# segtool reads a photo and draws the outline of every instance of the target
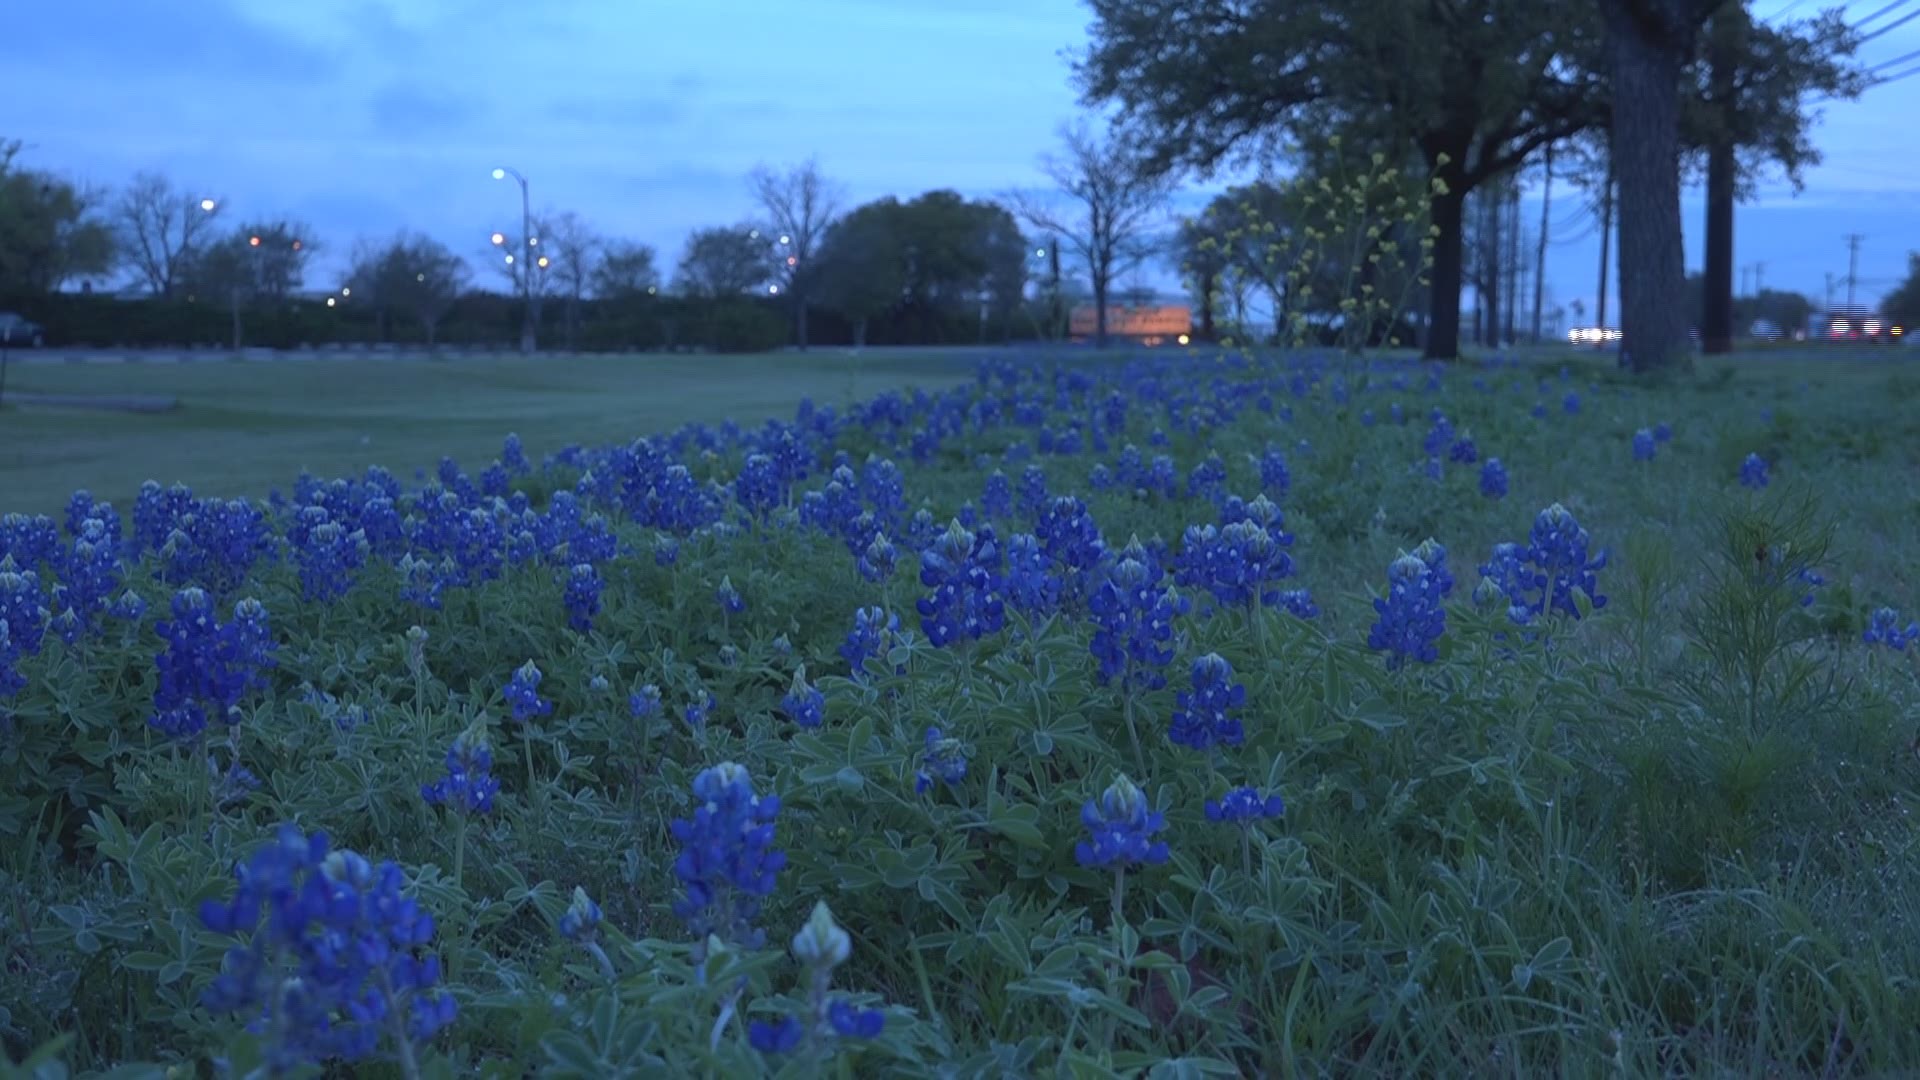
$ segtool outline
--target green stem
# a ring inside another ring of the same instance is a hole
[[[394,1038],[402,1072],[406,1080],[419,1080],[421,1074],[411,1043],[405,1028],[405,1011],[395,999],[390,980],[385,969],[380,968],[381,985],[388,1002],[388,1017]]]
[[[910,946],[908,950],[912,961],[916,978],[928,1016],[933,1019],[936,1029],[944,1030],[946,1026],[944,1019],[938,1008],[932,990],[926,966],[920,950],[917,946]]]
[[[1122,682],[1123,712],[1135,759],[1137,772],[1141,779],[1145,781],[1147,774],[1145,754],[1137,728],[1130,677]]]

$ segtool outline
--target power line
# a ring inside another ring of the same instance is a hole
[[[1920,50],[1915,50],[1901,56],[1893,58],[1875,65],[1866,70],[1866,74],[1871,75],[1884,70],[1920,57]]]
[[[1876,87],[1899,81],[1920,73],[1920,65],[1879,78],[1872,82],[1869,87]]]
[[[1870,33],[1864,35],[1859,39],[1859,43],[1863,44],[1886,34],[1908,23],[1920,18],[1920,11],[1916,11],[1900,18]]]
[[[1893,1],[1858,20],[1851,28],[1856,31],[1864,28],[1866,24],[1903,7],[1912,0],[1891,0]]]

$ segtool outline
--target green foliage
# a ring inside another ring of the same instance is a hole
[[[765,292],[766,283],[775,273],[770,248],[752,225],[698,229],[690,236],[678,267],[674,284],[676,290],[687,296],[706,299],[737,298],[752,292]]]
[[[1901,284],[1883,298],[1880,305],[1882,313],[1906,321],[1906,333],[1915,334],[1914,326],[1920,325],[1920,251],[1909,255],[1908,276]]]
[[[1537,367],[1487,370],[1422,389],[1425,372],[1329,359],[1194,359],[1193,382],[1246,409],[1167,440],[1181,471],[1217,451],[1236,493],[1258,490],[1256,455],[1271,442],[1290,446],[1292,551],[1325,611],[1313,622],[1263,608],[1180,620],[1174,686],[1128,697],[1097,680],[1083,621],[1021,619],[967,650],[935,650],[910,627],[868,682],[853,681],[837,651],[856,605],[912,610],[912,559],[880,584],[861,579],[840,543],[785,524],[688,539],[675,567],[654,564],[651,531],[623,523],[599,625],[574,633],[545,572],[515,572],[427,612],[404,605],[379,571],[333,608],[298,603],[294,571],[281,565],[258,584],[283,646],[272,692],[208,756],[248,764],[262,788],[215,798],[203,756],[163,744],[145,727],[153,636],[129,627],[83,664],[55,647],[32,667],[0,756],[11,843],[0,857],[0,909],[16,914],[0,940],[0,1043],[30,1076],[147,1062],[199,1073],[260,1060],[254,1037],[196,1007],[221,950],[192,914],[276,822],[292,820],[401,866],[430,912],[462,1016],[421,1062],[424,1076],[757,1075],[775,1068],[746,1045],[745,1025],[799,1005],[803,973],[783,945],[822,898],[853,939],[835,986],[888,1016],[882,1036],[813,1071],[851,1075],[1886,1075],[1920,1056],[1906,974],[1919,962],[1911,800],[1912,670],[1832,617],[1859,605],[1836,583],[1803,607],[1807,567],[1901,603],[1912,507],[1887,498],[1905,459],[1830,464],[1828,448],[1885,405],[1885,374],[1828,370],[1807,394],[1762,370],[1648,392]],[[698,954],[673,914],[671,819],[688,814],[691,776],[720,760],[738,761],[785,803],[777,835],[792,859],[767,910],[768,948]],[[1474,563],[1559,498],[1615,557],[1600,575],[1611,604],[1527,633],[1470,602]],[[1448,544],[1457,586],[1440,662],[1391,674],[1363,643],[1382,566],[1429,533]],[[1171,860],[1115,879],[1074,862],[1080,807],[1131,761],[1127,716],[1149,737],[1141,786],[1166,821]],[[1247,686],[1245,745],[1200,759],[1160,738],[1185,664],[1210,651],[1226,657]],[[1390,402],[1442,410],[1514,470],[1507,502],[1481,500],[1470,468],[1420,475],[1420,425],[1357,422]],[[479,724],[491,734],[502,788],[497,814],[460,826],[418,799],[452,737]],[[1082,493],[1108,535],[1176,536],[1212,506],[1085,487],[1086,453],[1041,459],[1054,488]],[[910,499],[944,516],[981,491],[976,454],[998,461],[1025,430],[959,434],[907,474]],[[1798,470],[1818,496],[1737,494],[1727,453],[1765,435],[1783,478]],[[1244,833],[1205,820],[1202,802],[1239,783],[1285,794],[1286,815]],[[964,741],[969,776],[921,796],[913,782],[928,725]],[[526,726],[508,720],[500,686],[531,656],[555,710]],[[599,960],[555,932],[576,886],[604,907]],[[797,730],[777,706],[800,666],[827,696],[825,725]],[[1652,463],[1630,461],[1630,431],[1663,419],[1678,432]],[[1575,389],[1589,404],[1578,416],[1529,417],[1529,402]],[[1145,444],[1165,414],[1141,405],[1113,441]],[[663,716],[633,719],[625,695],[650,682],[665,693]],[[1800,398],[1794,414],[1758,424],[1748,394]],[[690,456],[700,479],[729,480],[737,453]],[[709,691],[718,704],[702,729],[680,722],[679,707]],[[857,428],[841,440],[853,461],[892,448]],[[524,485],[536,504],[578,478],[561,469]],[[712,589],[727,577],[748,609],[722,619]],[[1299,375],[1302,389],[1263,412],[1250,399]]]
[[[48,293],[75,279],[107,272],[114,259],[113,230],[96,215],[95,198],[66,179],[14,163],[21,149],[20,142],[0,139],[0,295]]]

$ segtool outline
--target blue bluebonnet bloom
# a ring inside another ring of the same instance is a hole
[[[1049,499],[1044,472],[1037,466],[1029,465],[1023,471],[1018,489],[1018,497],[1021,514],[1036,521],[1044,510]]]
[[[658,714],[662,703],[662,694],[655,684],[645,684],[638,690],[631,693],[628,700],[630,717],[637,720],[648,719]]]
[[[208,931],[238,939],[226,952],[220,975],[204,991],[201,1002],[213,1013],[248,1015],[248,1029],[265,1038],[268,1069],[276,1074],[335,1060],[352,1062],[370,1058],[391,1035],[423,1043],[454,1020],[455,1000],[439,987],[439,957],[426,950],[434,935],[434,920],[406,895],[403,871],[390,861],[376,867],[352,851],[331,850],[324,832],[305,836],[292,825],[283,825],[274,841],[235,869],[237,888],[231,901],[203,901],[198,913]]]
[[[1563,410],[1566,414],[1571,415],[1579,413],[1581,408],[1581,400],[1578,392],[1570,392],[1565,395],[1562,402]]]
[[[1426,459],[1423,470],[1426,477],[1431,480],[1438,482],[1443,478],[1444,473],[1442,460],[1437,456],[1431,456]]]
[[[841,1000],[833,1003],[829,1008],[829,1021],[836,1035],[848,1038],[875,1038],[883,1031],[885,1014],[878,1010],[862,1010]]]
[[[363,531],[350,531],[340,522],[333,520],[325,507],[315,505],[304,508],[288,533],[287,539],[298,567],[304,595],[309,600],[329,602],[345,594],[351,586],[353,572],[363,566],[371,547]]]
[[[1757,489],[1767,487],[1770,480],[1768,463],[1756,453],[1749,453],[1743,461],[1739,473],[1739,481],[1742,486]]]
[[[717,702],[710,692],[702,690],[683,708],[683,720],[688,727],[697,732],[703,728]]]
[[[214,721],[238,722],[238,705],[248,694],[267,687],[266,671],[274,665],[274,648],[264,609],[256,600],[246,599],[236,604],[232,621],[219,622],[208,594],[195,586],[177,592],[171,604],[171,618],[155,625],[168,647],[156,657],[157,679],[151,725],[171,738],[190,739]]]
[[[753,516],[762,517],[785,501],[786,492],[774,460],[768,455],[755,453],[748,456],[733,483],[734,498]]]
[[[1378,617],[1370,630],[1368,644],[1371,649],[1388,652],[1388,668],[1397,669],[1409,661],[1432,664],[1438,657],[1437,642],[1444,633],[1446,621],[1438,579],[1424,561],[1411,554],[1403,553],[1389,566],[1389,594],[1372,602]]]
[[[1217,800],[1207,800],[1204,805],[1205,816],[1209,821],[1247,826],[1257,821],[1281,817],[1285,810],[1284,799],[1278,794],[1263,796],[1256,787],[1242,787],[1229,791]]]
[[[867,666],[869,659],[882,658],[898,643],[899,622],[897,616],[878,607],[856,609],[853,627],[839,650],[841,656],[848,661],[853,679],[864,679],[868,673]]]
[[[1225,464],[1216,454],[1212,454],[1195,466],[1188,476],[1187,491],[1189,497],[1217,500],[1222,494],[1228,477]]]
[[[986,480],[981,499],[981,512],[988,517],[1004,519],[1012,515],[1013,501],[1012,486],[1003,471],[995,470]]]
[[[11,554],[0,558],[0,626],[4,626],[4,633],[0,633],[0,697],[10,696],[26,686],[26,679],[17,671],[17,664],[23,658],[38,655],[42,646],[49,612],[36,574],[30,570],[22,572],[16,569]]]
[[[492,812],[494,795],[500,790],[498,780],[491,774],[492,762],[491,749],[483,731],[476,728],[460,734],[449,747],[445,759],[446,777],[420,788],[422,799],[430,805],[447,806],[460,813],[483,815]]]
[[[1535,419],[1543,419],[1547,414],[1547,407],[1543,401],[1537,401],[1530,410],[1530,416]]]
[[[898,551],[883,533],[875,532],[871,541],[860,554],[856,562],[856,568],[863,578],[872,582],[883,582],[891,576],[895,568]]]
[[[1291,478],[1283,452],[1270,446],[1258,459],[1258,464],[1261,485],[1263,492],[1279,497],[1285,495],[1289,491]]]
[[[1865,644],[1880,644],[1898,651],[1903,651],[1910,642],[1920,638],[1920,622],[1909,622],[1904,628],[1899,625],[1900,616],[1894,608],[1882,607],[1872,613],[1868,627],[1863,633],[1862,639]]]
[[[1196,660],[1191,670],[1192,690],[1177,693],[1178,706],[1172,714],[1169,736],[1174,743],[1200,751],[1207,751],[1217,746],[1239,746],[1244,738],[1242,723],[1234,713],[1245,704],[1246,688],[1236,681],[1230,663],[1218,654],[1209,653]]]
[[[674,565],[677,561],[680,549],[680,543],[678,539],[670,535],[662,534],[656,537],[653,546],[653,551],[655,564],[662,567]]]
[[[1414,549],[1412,554],[1424,562],[1433,573],[1440,596],[1444,598],[1451,594],[1455,581],[1447,565],[1447,548],[1430,536]]]
[[[921,556],[921,583],[934,591],[916,603],[928,641],[936,647],[976,639],[999,630],[1004,622],[1004,604],[999,594],[1003,584],[1000,554],[991,525],[983,525],[977,532],[967,530],[956,521]]]
[[[1487,459],[1483,464],[1480,475],[1480,489],[1483,495],[1496,500],[1505,497],[1509,489],[1509,480],[1507,471],[1500,459],[1495,457]]]
[[[1447,452],[1454,439],[1454,429],[1450,420],[1437,409],[1433,412],[1432,425],[1423,438],[1422,450],[1429,459],[1436,459]]]
[[[574,630],[585,633],[591,630],[593,617],[600,613],[603,582],[596,568],[591,563],[581,563],[572,567],[568,574],[563,594],[563,602],[568,614],[568,623]]]
[[[726,612],[730,614],[738,614],[744,610],[745,604],[743,599],[731,581],[729,576],[724,576],[716,591],[716,598]]]
[[[1166,843],[1152,840],[1152,836],[1164,828],[1164,815],[1150,810],[1145,794],[1126,775],[1121,775],[1096,799],[1083,804],[1081,818],[1089,838],[1076,844],[1075,855],[1078,863],[1085,867],[1123,869],[1132,864],[1160,864],[1167,860],[1169,852]]]
[[[1802,596],[1800,601],[1801,607],[1810,607],[1816,599],[1816,590],[1828,583],[1826,578],[1810,567],[1802,567],[1795,575],[1795,580],[1807,585],[1807,590]]]
[[[1479,606],[1505,605],[1511,621],[1523,625],[1530,623],[1533,616],[1527,597],[1537,588],[1532,570],[1527,566],[1525,549],[1517,544],[1508,542],[1495,545],[1489,561],[1479,567],[1480,581],[1473,592],[1473,601]]]
[[[552,703],[539,695],[538,689],[544,676],[533,660],[529,660],[513,673],[503,692],[513,719],[519,723],[551,713]]]
[[[1280,594],[1272,587],[1292,573],[1292,561],[1267,529],[1246,518],[1220,528],[1212,526],[1189,526],[1183,535],[1182,549],[1176,561],[1176,582],[1183,587],[1205,589],[1220,605],[1233,607],[1274,606]]]
[[[1468,436],[1462,436],[1454,441],[1449,448],[1448,454],[1450,461],[1456,464],[1472,464],[1479,459],[1477,447],[1472,438]]]
[[[1276,606],[1281,608],[1302,619],[1312,619],[1317,617],[1320,611],[1312,597],[1310,591],[1305,589],[1282,590],[1276,596]]]
[[[799,1019],[790,1014],[783,1014],[771,1022],[755,1020],[749,1024],[749,1043],[756,1050],[766,1054],[787,1054],[798,1048],[805,1034],[805,1028]]]
[[[1632,450],[1634,461],[1650,461],[1654,458],[1656,451],[1656,439],[1650,430],[1643,428],[1635,432],[1632,439]]]
[[[1036,524],[1034,534],[1043,551],[1058,568],[1065,597],[1075,598],[1084,592],[1086,580],[1105,553],[1105,545],[1097,525],[1083,501],[1073,496],[1059,496],[1052,500]]]
[[[936,780],[950,786],[958,783],[967,775],[967,751],[959,740],[947,737],[939,727],[930,726],[926,729],[920,767],[916,774],[915,787],[916,794],[924,794]]]
[[[112,594],[121,587],[122,569],[115,528],[104,517],[85,517],[76,523],[76,533],[59,567],[57,602],[62,609],[75,615],[81,632],[94,625],[98,614],[108,607]],[[111,513],[111,507],[100,503],[106,513]],[[62,634],[70,645],[75,639]]]
[[[685,921],[696,940],[703,943],[711,934],[731,945],[757,949],[764,941],[764,932],[756,926],[763,898],[770,895],[786,862],[784,853],[772,847],[780,800],[775,796],[758,796],[746,768],[730,761],[699,772],[691,787],[697,806],[691,816],[670,822],[671,833],[682,849],[673,869],[684,888],[684,896],[673,904],[674,914]]]
[[[1038,539],[1031,534],[1020,533],[1010,537],[1007,544],[1007,568],[1004,583],[1004,597],[1007,604],[1028,615],[1044,615],[1059,610],[1062,588],[1060,578],[1054,573],[1052,562],[1041,549]]]
[[[1536,615],[1552,609],[1578,619],[1580,612],[1573,599],[1574,591],[1584,593],[1595,610],[1605,606],[1607,598],[1598,592],[1596,571],[1605,567],[1607,560],[1605,551],[1589,556],[1589,534],[1561,504],[1555,503],[1537,515],[1530,536],[1526,557],[1535,569],[1535,585],[1546,589],[1532,607]]]
[[[1172,620],[1190,609],[1190,603],[1170,586],[1163,586],[1164,575],[1158,558],[1135,538],[1126,548],[1106,561],[1101,579],[1089,600],[1089,611],[1095,627],[1090,648],[1097,661],[1101,682],[1119,679],[1123,689],[1159,689],[1165,685],[1164,667],[1172,660]]]
[[[525,455],[521,439],[516,433],[511,433],[504,439],[500,461],[504,468],[514,475],[522,475],[532,470],[531,466]]]
[[[780,709],[790,720],[804,728],[817,728],[823,725],[824,717],[824,693],[806,682],[804,666],[795,672],[791,687],[780,702]]]
[[[576,886],[569,905],[557,924],[557,930],[565,940],[581,944],[591,943],[595,938],[603,917],[601,909],[588,895],[583,888]]]
[[[1660,422],[1655,425],[1652,432],[1656,442],[1664,443],[1670,441],[1673,437],[1673,431],[1671,425],[1665,422]]]

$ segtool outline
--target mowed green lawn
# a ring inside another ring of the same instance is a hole
[[[324,477],[355,474],[376,463],[407,477],[449,455],[476,472],[498,455],[503,436],[517,431],[534,460],[569,443],[604,444],[670,430],[688,421],[788,419],[802,397],[836,405],[891,389],[949,386],[971,376],[975,353],[819,350],[754,356],[599,356],[481,357],[438,360],[375,358],[113,364],[14,364],[8,376],[8,392],[113,396],[158,395],[178,398],[179,408],[160,414],[9,404],[0,413],[0,512],[54,513],[80,487],[125,506],[144,480],[188,483],[201,495],[258,496],[290,484],[303,469]]]

